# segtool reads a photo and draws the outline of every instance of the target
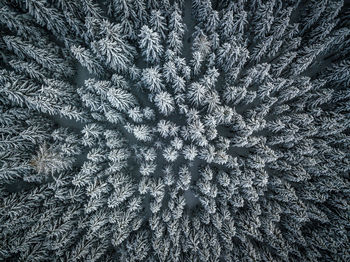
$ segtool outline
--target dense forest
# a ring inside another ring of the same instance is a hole
[[[146,261],[226,262],[285,261],[350,261],[350,2],[341,0],[50,0],[0,0],[0,261]]]

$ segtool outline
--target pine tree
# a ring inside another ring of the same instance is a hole
[[[139,42],[139,46],[146,61],[151,63],[155,63],[159,62],[163,52],[163,47],[162,47],[159,34],[151,29],[145,25],[141,28],[141,32],[139,35],[140,40]]]

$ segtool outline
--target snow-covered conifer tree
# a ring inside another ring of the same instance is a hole
[[[142,53],[146,61],[151,63],[155,63],[159,62],[163,53],[163,45],[162,47],[161,42],[160,35],[156,32],[155,32],[150,28],[146,25],[145,25],[141,28],[140,32],[139,37],[140,38],[139,45],[142,51]]]

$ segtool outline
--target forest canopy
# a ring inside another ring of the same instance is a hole
[[[186,261],[191,262],[222,261],[233,262],[252,261],[350,261],[350,2],[345,0],[85,0],[1,0],[0,5],[0,261]]]

